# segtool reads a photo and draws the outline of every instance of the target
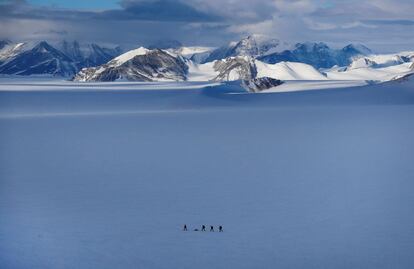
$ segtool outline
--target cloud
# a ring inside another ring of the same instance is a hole
[[[64,36],[68,35],[68,32],[65,30],[59,30],[49,29],[51,30],[43,31],[38,31],[33,34],[38,35],[55,35]]]
[[[117,10],[111,10],[96,14],[96,18],[115,20],[142,20],[149,21],[194,22],[213,22],[223,20],[218,15],[210,14],[198,10],[184,2],[169,0],[146,0],[134,1],[128,0],[121,3],[123,9]]]
[[[317,1],[305,0],[275,0],[274,2],[276,7],[279,11],[280,13],[287,14],[296,14],[294,15],[301,14],[307,14],[312,12],[318,9],[318,3]]]
[[[341,45],[345,43],[359,42],[374,46],[377,50],[398,49],[414,49],[414,38],[411,34],[414,30],[414,22],[412,18],[412,0],[254,0],[120,0],[118,8],[103,10],[84,10],[34,6],[23,0],[0,1],[0,37],[18,40],[35,39],[57,39],[66,38],[97,42],[116,43],[130,47],[152,43],[157,40],[175,39],[189,45],[203,45],[216,46],[252,33],[266,34],[287,42],[318,41]],[[372,31],[372,29],[381,29],[381,31]]]
[[[413,26],[414,24],[414,20],[364,20],[364,23],[371,25],[394,25],[409,26]]]

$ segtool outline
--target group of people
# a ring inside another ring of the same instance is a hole
[[[201,230],[203,232],[207,231],[206,230],[206,226],[204,225],[202,225]],[[220,230],[218,230],[219,232],[223,232],[223,228],[221,225],[217,228]],[[187,226],[188,225],[184,224],[183,231],[188,231]],[[214,232],[215,230],[214,231],[214,226],[210,226],[210,232]],[[197,228],[195,228],[194,231],[199,231],[199,229]]]

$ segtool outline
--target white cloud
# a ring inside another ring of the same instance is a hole
[[[67,32],[66,38],[76,38],[87,41],[96,41],[136,45],[149,43],[161,39],[176,39],[188,44],[217,45],[254,33],[267,34],[288,42],[313,41],[322,41],[333,43],[345,43],[354,42],[371,43],[383,48],[393,42],[395,48],[414,49],[412,16],[413,0],[253,0],[123,0],[122,9],[101,11],[58,10],[51,7],[42,9],[31,6],[21,0],[14,0],[12,5],[0,4],[0,37],[22,40],[27,39],[39,39],[62,38],[61,33]],[[168,7],[175,7],[173,17],[167,8],[158,13],[156,7],[161,6],[166,1]],[[175,17],[185,13],[180,20]],[[375,27],[381,31],[372,31]]]

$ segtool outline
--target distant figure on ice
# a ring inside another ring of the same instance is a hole
[[[214,227],[212,226],[210,226],[210,232],[214,232]]]
[[[187,231],[187,225],[185,223],[183,230],[183,231]]]
[[[223,232],[223,230],[222,226],[219,226],[219,232]]]
[[[206,226],[204,225],[202,225],[202,227],[201,231],[206,231]]]

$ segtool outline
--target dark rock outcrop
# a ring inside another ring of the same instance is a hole
[[[250,92],[258,92],[269,89],[275,87],[276,87],[284,83],[283,81],[276,79],[268,77],[262,77],[260,78],[255,78],[248,80],[243,80],[241,85],[247,90]]]
[[[256,66],[253,59],[246,57],[232,57],[222,60],[216,61],[214,64],[214,70],[219,73],[214,80],[217,81],[223,81],[240,80],[238,79],[245,80],[249,80],[257,76],[257,71]]]

